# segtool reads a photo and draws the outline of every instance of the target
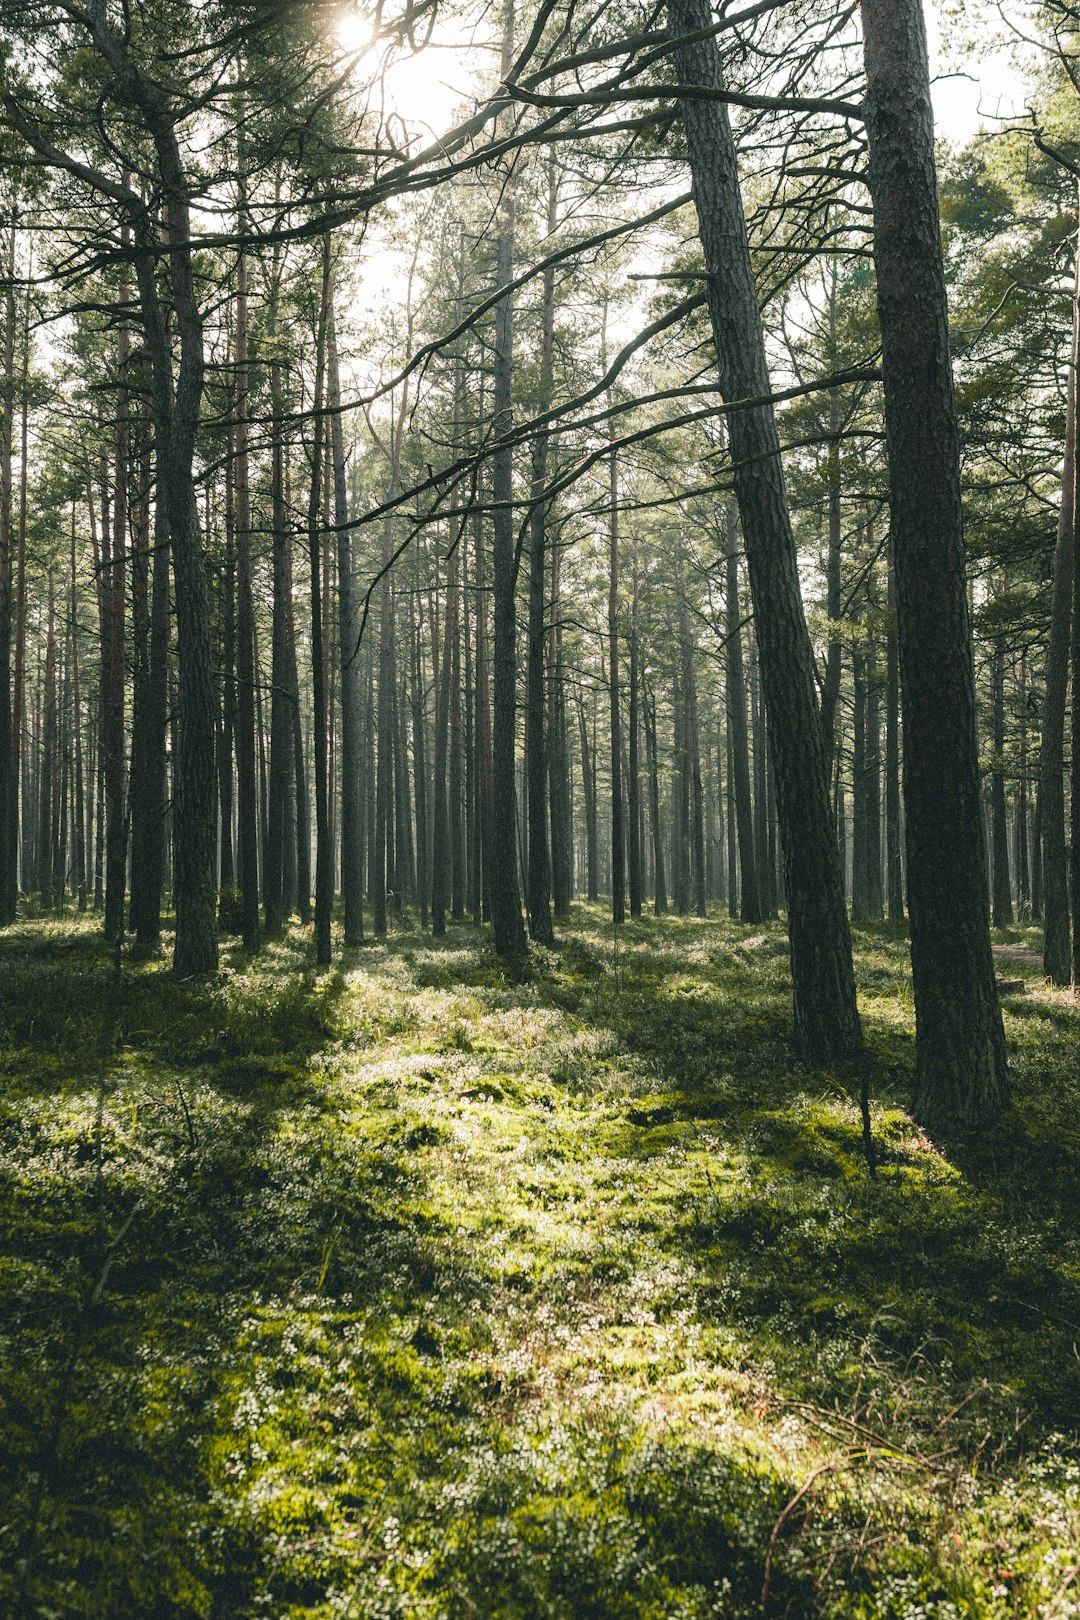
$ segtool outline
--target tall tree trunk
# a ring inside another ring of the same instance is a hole
[[[236,642],[237,638],[234,466],[231,456],[226,469],[224,530],[225,536],[221,659],[223,671],[220,718],[217,734],[216,758],[219,832],[218,849],[219,920],[222,925],[236,885],[234,853],[234,760],[238,713]]]
[[[529,602],[526,725],[528,851],[526,905],[530,937],[542,945],[552,945],[554,938],[551,914],[552,866],[548,838],[548,797],[549,775],[548,738],[546,734],[544,684],[547,643],[545,620],[548,503],[545,495],[548,468],[549,434],[544,427],[533,437],[529,523]],[[541,353],[536,412],[543,417],[551,408],[553,388],[555,294],[553,265],[544,270],[541,300]],[[548,192],[547,233],[550,239],[556,228],[557,173],[553,154],[549,157],[547,178]]]
[[[291,887],[286,880],[287,869],[295,869],[295,807],[290,817],[290,794],[295,805],[294,717],[299,699],[295,687],[295,659],[290,657],[291,578],[291,538],[287,527],[284,479],[284,435],[281,357],[279,351],[280,268],[276,261],[272,272],[269,301],[271,452],[272,604],[270,742],[267,851],[264,872],[264,919],[268,934],[279,930],[292,899]],[[294,839],[287,839],[291,823]]]
[[[341,695],[341,833],[341,885],[345,947],[353,947],[363,942],[362,799],[360,744],[360,714],[358,620],[354,589],[351,533],[349,523],[338,350],[332,282],[328,315],[328,396],[333,482],[334,518],[337,536],[338,588],[338,619]]]
[[[493,747],[492,742],[487,600],[485,579],[483,539],[480,518],[478,513],[473,519],[473,533],[476,579],[476,711],[475,733],[477,760],[478,909],[476,922],[490,919],[493,848]]]
[[[862,11],[867,82],[866,113],[888,451],[904,731],[908,899],[916,1012],[916,1106],[924,1121],[947,1128],[979,1126],[999,1112],[1008,1091],[1005,1046],[989,935],[985,855],[982,833],[973,665],[968,619],[957,431],[948,338],[946,293],[940,239],[925,31],[919,0],[864,0]]]
[[[729,424],[735,483],[747,553],[770,731],[784,853],[793,987],[794,1044],[800,1056],[823,1061],[852,1056],[862,1048],[848,922],[843,900],[811,646],[800,595],[798,564],[784,488],[779,441],[771,404],[733,409]],[[707,296],[722,390],[727,401],[766,398],[771,390],[729,119],[723,102],[694,98],[681,101],[695,201],[708,275]],[[724,83],[708,0],[669,0],[670,29],[676,37],[675,62],[679,84],[723,92]]]
[[[527,949],[519,896],[517,842],[517,799],[515,773],[516,696],[516,571],[513,514],[512,450],[508,444],[496,450],[493,457],[494,709],[493,741],[492,914],[495,948],[501,957],[519,956]],[[502,184],[497,249],[496,289],[502,294],[496,307],[493,370],[493,429],[496,440],[506,437],[512,429],[513,295],[509,289],[513,274],[515,203],[512,173],[506,172]],[[513,4],[508,9],[502,49],[503,74],[509,73],[513,38]]]
[[[622,923],[625,917],[625,854],[623,800],[621,778],[621,716],[618,649],[619,547],[617,458],[613,450],[609,459],[609,579],[608,602],[608,669],[611,763],[611,824],[612,914],[614,924]]]
[[[433,847],[431,916],[433,937],[443,937],[445,933],[445,918],[450,896],[450,820],[448,798],[448,752],[453,640],[457,634],[459,547],[456,534],[451,541],[446,590],[443,631],[444,639],[437,698],[433,798]]]
[[[327,661],[325,655],[326,622],[323,605],[320,518],[324,436],[323,404],[328,324],[331,295],[330,241],[328,234],[323,238],[322,279],[317,325],[313,403],[313,441],[308,516],[311,606],[311,645],[313,696],[313,764],[315,783],[316,825],[315,925],[316,961],[321,966],[331,961],[332,859],[329,819]]]
[[[72,690],[72,720],[74,755],[73,822],[74,883],[79,913],[85,912],[87,902],[84,797],[85,793],[82,730],[82,707],[79,650],[77,577],[76,562],[76,505],[73,500],[70,546],[70,655]]]
[[[245,949],[253,952],[259,948],[258,815],[256,740],[255,626],[251,568],[251,530],[248,440],[248,257],[242,242],[238,256],[235,318],[235,383],[233,443],[237,573],[237,754],[240,884],[242,899],[242,936]],[[242,208],[237,228],[242,240],[247,225]]]
[[[1071,355],[1068,376],[1064,454],[1054,563],[1050,630],[1047,650],[1040,750],[1038,813],[1041,835],[1041,895],[1044,930],[1043,968],[1046,975],[1056,986],[1069,983],[1071,966],[1068,856],[1065,835],[1064,768],[1064,736],[1075,567],[1077,416],[1077,368],[1080,363],[1080,236],[1078,232],[1074,272]]]
[[[117,372],[109,604],[109,633],[104,735],[106,768],[106,804],[107,826],[104,930],[106,939],[113,942],[122,934],[126,878],[125,760],[125,629],[128,451],[129,426],[127,376],[130,336],[125,320],[118,327],[116,356]],[[121,303],[127,305],[127,287],[121,284]]]
[[[57,717],[54,571],[50,565],[47,572],[47,624],[39,775],[37,857],[37,885],[43,909],[52,908],[54,871],[53,852],[54,807],[52,790],[57,742]]]
[[[553,909],[558,919],[569,915],[573,886],[572,851],[572,811],[567,724],[561,593],[561,540],[550,546],[551,561],[550,576],[548,699],[549,783]]]

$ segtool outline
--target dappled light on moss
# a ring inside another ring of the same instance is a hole
[[[257,963],[235,951],[219,981],[178,988],[157,959],[130,963],[114,986],[109,955],[88,930],[29,924],[3,943],[1,1153],[3,1442],[0,1611],[79,1616],[248,1616],[734,1617],[765,1613],[871,1617],[1068,1615],[1080,1516],[1080,1470],[1072,1437],[1080,1407],[1076,1009],[1033,980],[1008,1008],[1017,1089],[1013,1113],[982,1145],[933,1143],[906,1113],[912,1032],[904,942],[877,928],[856,934],[870,1049],[878,1182],[865,1174],[856,1076],[794,1065],[789,1054],[786,944],[780,929],[679,921],[628,924],[617,944],[598,911],[580,907],[558,947],[508,975],[470,927],[453,928],[438,948],[411,931],[316,975],[301,935],[287,934]]]

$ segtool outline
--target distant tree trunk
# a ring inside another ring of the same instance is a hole
[[[1009,861],[1008,817],[1004,767],[1005,721],[1004,686],[1005,653],[1003,636],[997,635],[992,656],[993,718],[992,821],[993,877],[993,925],[999,929],[1013,924],[1013,913]]]
[[[359,726],[360,716],[358,624],[354,590],[351,531],[349,525],[339,363],[332,283],[328,317],[328,396],[338,568],[338,621],[341,679],[341,881],[345,947],[363,943],[362,800]]]
[[[529,606],[526,723],[528,851],[526,905],[529,933],[538,944],[551,945],[554,940],[551,912],[552,866],[548,837],[549,741],[546,728],[544,679],[548,641],[545,614],[547,599],[546,575],[548,502],[545,494],[548,474],[549,434],[543,427],[533,436],[529,522]],[[541,348],[536,410],[541,417],[550,410],[553,396],[555,292],[554,266],[544,270],[541,297]],[[547,176],[547,234],[550,239],[557,226],[557,171],[553,153],[549,158]]]
[[[629,906],[631,918],[640,918],[642,907],[640,774],[639,753],[639,582],[637,549],[635,544],[632,569],[632,590],[629,647],[628,692],[628,802],[627,839]]]
[[[126,322],[121,321],[117,334],[117,372],[109,604],[109,631],[104,720],[107,834],[105,872],[105,907],[104,930],[106,939],[113,942],[122,934],[126,879],[125,756],[125,627],[128,443],[129,430],[127,376],[130,339]],[[127,287],[121,287],[121,302],[127,304]]]
[[[561,542],[551,545],[549,628],[548,633],[548,697],[549,785],[553,906],[556,918],[568,917],[573,887],[571,844],[572,811],[571,807],[561,600]]]
[[[73,797],[74,801],[73,829],[74,883],[79,913],[85,912],[87,903],[84,769],[82,731],[82,708],[79,649],[75,514],[77,508],[73,500],[70,553],[70,623],[74,773]]]
[[[778,434],[770,404],[732,410],[729,427],[736,493],[746,545],[767,704],[784,852],[794,1003],[794,1044],[800,1056],[822,1061],[852,1056],[862,1049],[848,923],[843,900],[811,646],[801,601],[797,558],[784,489]],[[723,395],[729,401],[766,398],[771,389],[729,118],[722,101],[693,98],[681,102],[696,207],[708,276],[706,290]],[[670,31],[676,36],[675,63],[679,84],[722,91],[724,83],[708,0],[669,0]]]
[[[648,780],[649,784],[649,809],[653,851],[654,879],[654,911],[657,916],[667,914],[667,894],[660,808],[658,755],[655,698],[649,696],[644,670],[642,676],[642,706],[644,715]]]
[[[688,858],[688,792],[684,697],[680,654],[675,643],[671,676],[672,706],[672,770],[670,799],[671,809],[671,845],[670,849],[672,908],[678,916],[687,916],[689,911]]]
[[[587,721],[584,703],[579,691],[576,698],[582,760],[582,786],[586,824],[586,891],[589,902],[598,899],[598,853],[597,798],[594,763],[590,746]]]
[[[1017,900],[1022,921],[1026,919],[1030,903],[1030,865],[1028,811],[1028,738],[1026,649],[1021,649],[1018,684],[1019,690],[1019,715],[1018,768],[1015,793],[1015,863]]]
[[[259,948],[258,815],[256,736],[255,630],[251,567],[251,525],[249,483],[248,429],[248,261],[243,244],[238,254],[235,323],[235,382],[233,443],[237,570],[237,752],[240,883],[242,902],[242,936],[245,949],[253,952]],[[237,231],[242,239],[246,226],[242,209]]]
[[[727,541],[725,603],[726,658],[725,663],[726,703],[731,753],[729,776],[729,794],[733,793],[738,847],[739,895],[739,913],[742,923],[757,924],[763,919],[763,912],[755,851],[755,837],[752,809],[745,685],[738,580],[738,534],[735,505],[732,501],[727,507]]]
[[[896,616],[895,575],[890,534],[888,546],[887,623],[886,666],[886,737],[885,790],[887,915],[892,922],[902,922],[904,917],[904,904],[902,874],[900,808],[899,661]]]
[[[679,634],[681,646],[681,682],[683,701],[685,747],[684,751],[689,797],[689,818],[688,833],[690,884],[691,893],[688,897],[698,918],[706,916],[704,806],[701,761],[696,674],[694,666],[694,652],[688,607],[680,569],[677,578],[679,621]]]
[[[50,909],[53,904],[53,799],[52,786],[56,755],[57,721],[55,614],[54,573],[51,565],[47,572],[47,622],[38,791],[38,833],[36,843],[37,865],[37,887],[43,909]]]
[[[226,468],[225,487],[223,611],[221,658],[223,673],[220,714],[216,737],[216,760],[219,827],[218,850],[219,922],[224,923],[226,895],[235,888],[234,843],[234,747],[238,721],[238,705],[236,659],[236,573],[234,490],[234,464],[231,456]]]
[[[827,768],[830,772],[835,749],[836,709],[840,691],[842,668],[842,643],[838,628],[841,611],[841,481],[839,435],[840,427],[840,403],[834,390],[830,390],[828,399],[830,436],[827,460],[828,500],[828,545],[826,565],[826,611],[828,622],[826,665],[821,697],[821,712]],[[836,263],[834,259],[831,264],[829,296],[829,325],[830,357],[835,360],[837,286]]]
[[[290,824],[289,801],[293,789],[294,757],[293,717],[297,699],[291,681],[288,629],[291,543],[287,527],[284,493],[284,434],[281,365],[278,325],[280,289],[277,263],[272,272],[269,302],[270,390],[272,581],[270,740],[267,848],[264,869],[264,919],[267,932],[274,935],[281,926],[288,907],[286,899],[286,869],[289,864],[287,852],[287,830]]]
[[[852,648],[853,711],[852,796],[852,859],[851,914],[853,920],[862,921],[869,915],[868,904],[867,846],[868,825],[866,743],[866,723],[867,689],[865,652],[861,634],[857,633]]]
[[[457,633],[460,529],[452,538],[449,550],[443,629],[443,650],[437,693],[433,804],[433,848],[431,913],[432,932],[436,939],[445,935],[445,916],[449,905],[451,872],[450,819],[448,796],[448,768],[453,640]]]
[[[517,799],[515,773],[516,696],[516,574],[513,511],[512,451],[508,443],[493,453],[494,691],[492,861],[492,918],[495,948],[501,957],[519,956],[527,949],[519,896],[517,841]],[[496,289],[502,294],[496,307],[493,370],[493,429],[496,441],[508,435],[512,427],[513,294],[509,289],[513,274],[515,203],[512,174],[508,171],[503,179],[497,247]],[[503,73],[510,72],[514,12],[510,7],[505,28],[502,51]]]
[[[491,903],[494,805],[487,594],[485,579],[483,540],[479,514],[473,519],[476,580],[476,710],[475,734],[477,759],[478,908],[475,921],[489,920]]]
[[[750,708],[753,762],[754,820],[754,847],[756,859],[758,886],[763,917],[773,917],[775,912],[769,850],[767,749],[765,716],[763,710],[760,661],[755,640],[751,640],[749,651],[750,683]]]
[[[1007,1092],[1006,1053],[989,935],[985,854],[981,823],[973,663],[968,622],[957,430],[948,339],[946,293],[940,239],[925,33],[919,0],[864,0],[862,11],[867,84],[866,112],[888,450],[904,732],[908,899],[916,1012],[916,1106],[923,1121],[942,1128],[981,1126],[1001,1109]]]
[[[625,920],[625,854],[623,802],[620,761],[622,752],[618,644],[619,547],[617,458],[613,450],[609,459],[609,579],[608,602],[608,672],[610,723],[611,773],[612,916],[615,924]]]
[[[321,583],[321,543],[320,520],[324,419],[322,412],[324,391],[328,322],[331,299],[330,239],[328,234],[323,238],[322,281],[316,337],[315,372],[313,399],[313,440],[308,518],[311,602],[311,645],[313,693],[313,764],[315,783],[316,825],[315,925],[316,960],[319,965],[328,965],[331,959],[331,921],[333,897],[332,856],[329,821],[327,662],[325,654],[325,621]]]
[[[1078,234],[1074,271],[1071,354],[1068,375],[1064,455],[1054,564],[1050,629],[1046,657],[1045,689],[1041,731],[1038,812],[1041,834],[1041,895],[1044,930],[1043,968],[1046,975],[1056,986],[1069,983],[1071,966],[1068,856],[1065,835],[1064,768],[1064,731],[1068,684],[1070,635],[1075,568],[1077,416],[1077,367],[1080,362],[1080,238]]]

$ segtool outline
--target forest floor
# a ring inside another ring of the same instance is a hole
[[[597,909],[577,908],[557,947],[510,973],[469,925],[452,927],[444,943],[405,930],[319,974],[298,931],[249,961],[233,946],[217,981],[178,987],[161,955],[114,972],[93,923],[25,921],[0,942],[0,1615],[48,1617],[533,1617],[870,1616],[1078,1616],[1080,1606],[1080,1007],[1039,982],[1034,934],[1009,933],[1003,975],[1027,981],[1005,1001],[1016,1101],[1006,1120],[977,1146],[931,1143],[905,1112],[914,1026],[906,943],[883,927],[855,931],[879,1176],[871,1182],[861,1149],[857,1074],[796,1067],[789,1058],[787,949],[782,928],[650,919],[614,932]]]

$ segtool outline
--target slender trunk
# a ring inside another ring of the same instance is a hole
[[[642,905],[641,845],[640,834],[639,697],[639,580],[636,544],[633,557],[628,682],[628,804],[627,843],[629,906],[631,917],[640,918]]]
[[[649,784],[649,807],[653,852],[654,878],[654,912],[658,917],[667,913],[667,899],[660,805],[657,736],[655,698],[650,697],[643,670],[642,677],[642,703],[645,726],[647,769]]]
[[[321,583],[321,539],[320,520],[324,422],[322,411],[324,390],[328,320],[331,296],[330,235],[323,238],[322,282],[317,323],[313,404],[313,438],[308,514],[311,608],[311,647],[313,694],[313,756],[316,814],[315,932],[316,963],[326,966],[331,961],[332,861],[329,821],[327,666],[324,645],[326,628]]]
[[[248,259],[243,244],[238,255],[235,321],[235,382],[233,443],[237,573],[237,754],[240,881],[242,900],[242,933],[244,948],[252,952],[259,948],[258,811],[256,742],[255,633],[251,565],[251,531],[248,440]],[[242,209],[238,229],[242,239],[246,224]]]
[[[552,945],[554,938],[551,914],[552,868],[548,837],[549,740],[545,730],[546,581],[545,576],[548,506],[545,496],[548,467],[549,435],[543,428],[533,438],[529,523],[529,602],[526,729],[528,841],[526,907],[530,937],[542,945]],[[541,416],[550,410],[553,394],[554,334],[554,266],[544,271],[541,301],[541,353],[537,411]],[[548,237],[556,228],[556,168],[553,154],[548,163]]]
[[[362,794],[360,767],[360,707],[358,645],[358,620],[354,591],[351,530],[348,526],[348,509],[338,350],[332,286],[328,314],[328,403],[330,410],[334,513],[337,535],[338,589],[338,622],[340,657],[341,709],[340,763],[341,767],[341,883],[345,947],[363,943]]]
[[[122,321],[117,332],[117,376],[109,603],[109,630],[104,737],[105,745],[107,838],[105,872],[105,906],[104,929],[106,939],[113,942],[122,934],[126,870],[125,767],[125,624],[128,452],[129,427],[127,377],[130,337],[126,323]],[[126,305],[127,289],[122,284],[120,298]]]
[[[618,649],[619,544],[617,460],[613,450],[609,459],[609,579],[608,602],[608,679],[610,712],[612,917],[616,925],[625,919],[625,854],[623,800],[621,778],[621,716]]]
[[[267,849],[264,870],[264,918],[267,932],[273,934],[280,928],[291,897],[286,881],[289,802],[293,787],[294,765],[293,717],[297,699],[291,678],[288,634],[291,542],[287,526],[284,489],[284,436],[281,359],[278,351],[280,282],[279,269],[275,263],[271,285],[269,307],[271,446],[272,613],[269,788]]]
[[[1012,926],[1013,914],[1009,859],[1008,817],[1004,769],[1005,723],[1004,685],[1005,653],[1003,636],[999,635],[995,639],[992,657],[993,717],[992,815],[993,925],[999,928]]]
[[[78,600],[77,591],[75,505],[73,500],[70,545],[70,655],[72,698],[72,721],[74,756],[73,817],[74,886],[80,914],[85,911],[87,902],[85,821],[84,816],[84,775],[82,729],[82,712],[78,628]]]
[[[1046,975],[1056,986],[1069,983],[1071,966],[1068,861],[1065,835],[1064,744],[1075,567],[1077,414],[1077,367],[1080,362],[1080,238],[1078,234],[1074,276],[1071,355],[1068,377],[1064,454],[1054,563],[1051,617],[1047,653],[1041,735],[1038,803],[1041,834],[1041,893],[1044,934],[1043,968]]]
[[[516,571],[513,514],[512,450],[507,444],[493,455],[494,713],[493,736],[492,916],[495,949],[502,958],[523,955],[526,945],[519,895],[517,843],[517,799],[515,773],[516,696]],[[513,296],[509,288],[513,275],[515,200],[512,175],[508,170],[503,179],[497,248],[496,288],[501,294],[495,316],[493,399],[493,431],[497,441],[512,431]],[[503,73],[509,72],[513,33],[513,5],[509,5],[502,50]]]
[[[734,817],[738,843],[739,913],[741,922],[755,924],[762,920],[763,914],[755,851],[740,607],[738,584],[738,535],[735,504],[730,502],[727,511],[727,537],[725,613],[726,654],[725,666],[726,702],[731,752],[729,791],[734,796]]]

